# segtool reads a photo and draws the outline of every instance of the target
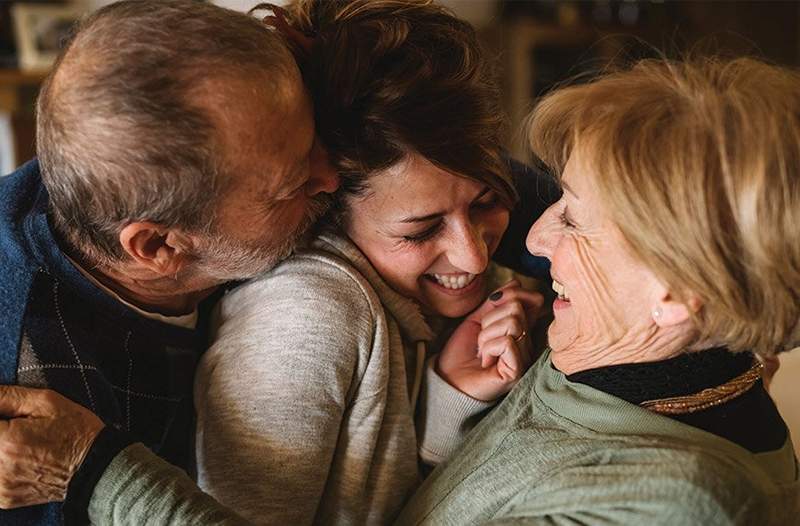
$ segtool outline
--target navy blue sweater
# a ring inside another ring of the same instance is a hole
[[[175,465],[191,470],[193,462],[193,408],[191,400],[194,369],[205,342],[202,332],[172,326],[143,317],[99,289],[82,275],[62,253],[48,223],[48,197],[40,179],[38,162],[31,161],[9,176],[0,178],[0,383],[51,388],[92,410],[109,426],[144,444]],[[60,524],[64,521],[61,504],[51,504],[0,512],[0,524]]]

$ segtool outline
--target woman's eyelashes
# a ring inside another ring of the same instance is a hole
[[[493,191],[489,191],[471,204],[471,208],[476,209],[491,209],[498,205],[499,201],[499,195]]]
[[[563,226],[570,228],[574,227],[575,223],[571,219],[568,212],[566,205],[560,214],[559,218]]]
[[[444,222],[440,221],[435,224],[419,233],[403,236],[403,240],[410,243],[415,244],[421,244],[427,241],[433,239],[442,229]]]
[[[434,239],[437,235],[443,231],[446,222],[444,219],[418,233],[402,236],[403,241],[415,244],[421,244],[427,241]],[[500,205],[499,197],[497,193],[493,191],[487,191],[470,204],[470,210],[476,210],[481,211],[492,210]]]

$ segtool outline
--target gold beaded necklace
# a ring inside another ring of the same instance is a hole
[[[685,414],[692,413],[723,404],[747,392],[762,376],[763,364],[756,360],[752,367],[740,375],[718,386],[705,389],[697,393],[681,396],[644,401],[639,404],[643,408],[662,414]]]

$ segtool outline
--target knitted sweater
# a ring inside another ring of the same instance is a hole
[[[755,454],[719,437],[649,411],[583,384],[570,382],[552,366],[549,353],[542,357],[505,401],[483,420],[459,451],[429,477],[404,510],[398,522],[402,525],[417,524],[456,525],[482,524],[549,525],[573,524],[732,525],[780,525],[796,523],[800,490],[797,465],[789,438],[780,449]]]
[[[31,161],[7,177],[0,178],[0,347],[0,383],[51,388],[92,410],[110,426],[125,432],[174,464],[189,469],[192,465],[190,451],[193,432],[192,386],[194,369],[202,346],[202,338],[194,331],[147,319],[131,310],[87,280],[69,261],[61,251],[47,222],[48,197],[40,179],[38,162]],[[62,524],[62,504],[51,504],[0,512],[0,524]]]
[[[419,483],[417,434],[423,458],[437,460],[455,448],[475,421],[493,404],[477,401],[449,386],[428,367],[422,370],[433,333],[417,304],[392,290],[348,238],[326,233],[268,274],[229,293],[220,304],[214,345],[205,355],[197,377],[195,395],[198,411],[198,482],[208,493],[256,524],[387,524]],[[153,478],[144,467],[130,460],[142,451],[131,447],[118,458],[96,488],[91,513],[94,522],[109,524],[132,518],[157,524],[199,524],[212,509],[191,485],[165,487],[166,477]],[[509,278],[507,270],[492,266],[492,277]],[[415,433],[414,408],[419,391],[421,407]],[[126,479],[135,472],[139,480]]]
[[[420,481],[413,407],[422,383],[426,386],[422,402],[427,410],[418,432],[429,440],[421,449],[426,457],[432,449],[444,457],[460,442],[468,420],[494,405],[472,399],[440,380],[429,366],[423,374],[426,351],[434,334],[416,302],[391,290],[351,240],[329,232],[264,276],[229,293],[221,302],[214,344],[205,355],[198,372],[195,394],[198,414],[198,484],[211,495],[257,524],[387,524]]]

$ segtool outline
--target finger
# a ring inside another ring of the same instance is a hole
[[[506,303],[496,308],[484,316],[481,322],[482,331],[488,328],[488,327],[505,319],[511,317],[519,319],[523,326],[527,326],[527,318],[526,313],[521,303],[515,301]]]
[[[521,286],[519,281],[515,279],[512,279],[489,294],[488,299],[494,303],[492,304],[499,305],[504,302],[504,297],[508,297],[507,295],[509,291]]]
[[[492,301],[489,298],[474,311],[468,315],[465,321],[469,321],[474,323],[480,326],[482,320],[485,315],[491,311],[496,308]]]
[[[489,341],[502,336],[510,336],[515,339],[522,335],[526,329],[525,320],[515,316],[507,316],[485,327],[478,336],[478,347],[480,348]]]
[[[498,306],[511,301],[519,301],[527,309],[540,309],[544,304],[544,296],[538,292],[522,288],[520,285],[503,291],[503,296],[493,303]]]
[[[486,359],[488,364],[493,359],[496,365],[498,374],[506,381],[510,381],[518,378],[523,368],[522,352],[510,336],[503,336],[489,341],[482,350],[482,359]]]
[[[525,296],[520,298],[521,303],[522,302],[525,309],[529,324],[534,324],[544,313],[543,307],[545,303],[545,298],[540,292],[526,291]]]
[[[12,385],[0,385],[0,416],[8,418],[32,416],[40,416],[44,404],[44,396],[45,390]]]
[[[513,279],[491,293],[480,307],[479,307],[468,316],[467,320],[479,323],[486,314],[490,312],[499,305],[505,303],[502,299],[507,290],[519,287],[519,282]]]

